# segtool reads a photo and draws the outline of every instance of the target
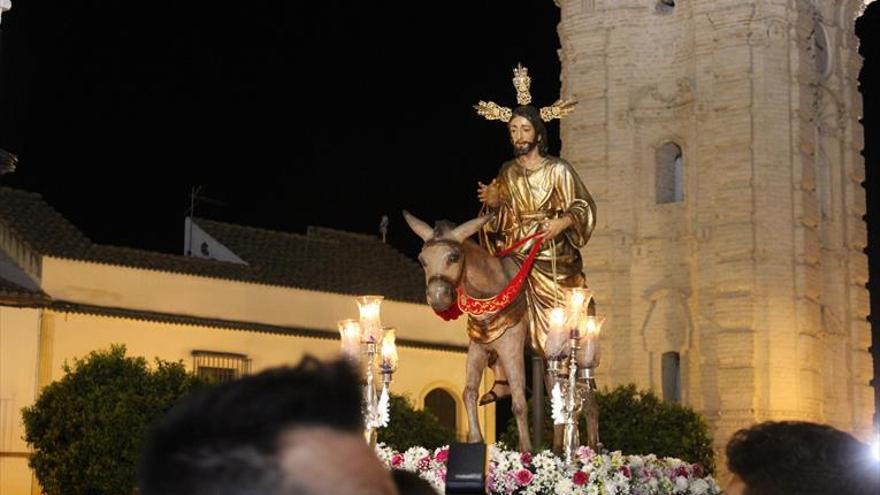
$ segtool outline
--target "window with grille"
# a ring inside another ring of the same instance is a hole
[[[250,368],[251,360],[246,355],[240,354],[197,350],[192,352],[193,358],[193,369],[196,375],[215,383],[221,383],[228,382],[250,373]]]

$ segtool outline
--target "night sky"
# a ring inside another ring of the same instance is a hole
[[[550,104],[559,96],[558,10],[550,0],[456,0],[421,8],[420,2],[290,1],[225,1],[13,0],[13,9],[2,16],[0,46],[0,147],[20,155],[18,171],[0,178],[0,184],[37,192],[95,242],[182,254],[183,224],[192,187],[204,186],[196,215],[228,222],[302,233],[309,224],[375,234],[382,214],[391,217],[389,242],[412,257],[420,244],[403,222],[399,212],[405,208],[426,219],[466,220],[478,210],[474,183],[491,179],[511,151],[502,125],[476,117],[471,107],[480,98],[512,105],[511,69],[520,61],[530,69],[533,96],[537,104]],[[873,4],[857,24],[865,59],[861,82],[865,111],[869,244],[873,314],[880,314],[879,283],[880,179],[875,168],[880,154],[880,36],[880,2]],[[552,139],[558,139],[558,124],[550,126]],[[552,142],[551,153],[558,154],[558,141]]]
[[[445,1],[443,9],[410,9],[417,4],[396,2],[182,1],[151,2],[14,0],[12,10],[3,16],[0,59],[0,147],[20,155],[19,171],[0,179],[4,184],[38,192],[94,241],[182,254],[184,217],[192,187],[203,185],[202,195],[223,204],[206,201],[197,206],[196,215],[229,222],[302,233],[309,224],[375,234],[383,214],[390,215],[390,243],[413,255],[419,244],[399,215],[404,207],[428,220],[444,218],[459,222],[476,214],[476,180],[490,180],[511,153],[504,126],[478,118],[471,107],[478,99],[515,102],[511,70],[519,60],[531,70],[534,101],[550,105],[559,94],[558,10],[551,1]],[[558,123],[550,131],[558,140]]]

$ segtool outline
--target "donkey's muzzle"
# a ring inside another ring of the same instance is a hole
[[[448,309],[454,301],[454,287],[451,281],[445,277],[433,277],[427,282],[426,296],[428,304],[436,311],[444,311]]]

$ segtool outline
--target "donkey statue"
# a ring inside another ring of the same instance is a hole
[[[477,300],[491,298],[504,290],[520,269],[512,259],[493,256],[470,239],[492,216],[479,217],[456,226],[448,222],[438,222],[434,228],[404,210],[403,214],[409,226],[424,242],[418,259],[424,269],[427,283],[426,296],[428,304],[440,315],[457,308],[459,294],[464,294]],[[497,358],[507,375],[512,399],[512,410],[518,428],[520,452],[532,450],[527,421],[527,405],[525,395],[524,345],[528,336],[528,321],[525,311],[507,312],[508,319],[499,335],[493,335],[491,339],[475,339],[472,331],[466,362],[466,383],[463,396],[469,424],[468,442],[481,442],[483,438],[478,421],[477,404],[479,385],[491,353],[497,354]],[[498,317],[498,313],[487,312],[481,315],[470,315],[476,326]],[[510,307],[524,309],[525,296],[520,292]]]

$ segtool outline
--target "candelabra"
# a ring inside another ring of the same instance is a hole
[[[592,372],[599,365],[599,335],[604,319],[587,313],[592,295],[588,288],[566,289],[565,307],[554,307],[549,316],[549,329],[545,347],[547,362],[547,372],[553,385],[551,394],[554,425],[563,426],[562,451],[569,464],[573,459],[575,450],[579,443],[578,418],[580,412],[586,407],[587,445],[594,450],[598,450],[598,411],[595,400],[596,383]]]
[[[361,296],[356,299],[360,315],[359,320],[349,319],[338,321],[338,327],[340,332],[342,354],[362,370],[364,390],[362,408],[365,438],[370,445],[375,445],[378,428],[387,426],[389,419],[389,393],[393,374],[396,370],[398,358],[395,342],[396,330],[392,327],[382,327],[380,317],[380,305],[383,300],[382,296]],[[382,378],[377,385],[376,370]],[[377,364],[377,356],[382,357]]]

